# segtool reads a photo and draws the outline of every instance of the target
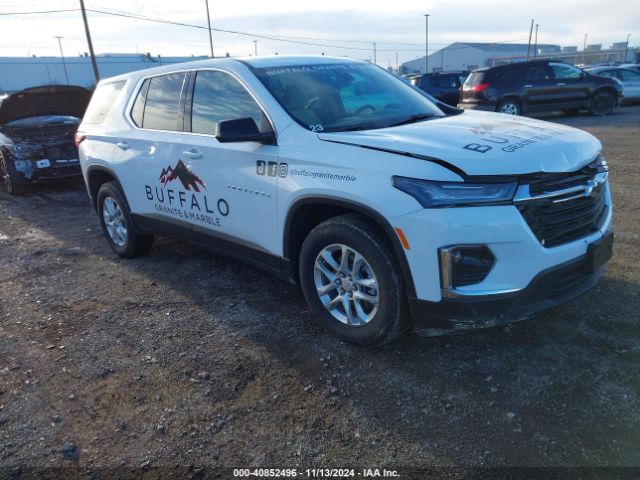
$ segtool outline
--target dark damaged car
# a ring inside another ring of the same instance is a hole
[[[12,194],[20,194],[26,184],[66,179],[81,176],[77,148],[73,139],[91,97],[91,91],[78,86],[60,85],[29,88],[10,95],[4,99],[0,105],[0,175],[8,192]]]

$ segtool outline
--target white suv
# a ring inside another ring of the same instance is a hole
[[[172,235],[258,265],[293,283],[299,282],[314,315],[341,338],[362,345],[384,344],[412,327],[420,334],[432,335],[498,325],[575,298],[597,283],[612,252],[611,201],[600,141],[584,131],[526,118],[483,112],[463,112],[440,103],[379,67],[340,57],[273,57],[209,60],[135,72],[101,81],[76,136],[84,178],[109,244],[121,257],[133,257],[149,251],[154,234]]]

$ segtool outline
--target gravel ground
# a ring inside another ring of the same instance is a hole
[[[363,349],[343,344],[315,323],[299,290],[248,266],[172,240],[160,239],[148,257],[121,261],[109,249],[81,184],[34,189],[21,198],[0,193],[0,478],[59,478],[65,475],[87,478],[178,476],[232,478],[230,467],[315,468],[394,468],[405,478],[426,478],[411,468],[440,467],[429,478],[465,478],[478,467],[508,466],[529,467],[640,467],[640,264],[639,195],[640,106],[622,108],[609,118],[544,116],[550,120],[583,128],[600,137],[610,164],[615,210],[616,252],[600,285],[579,300],[525,322],[480,333],[430,339],[409,335],[382,349]]]

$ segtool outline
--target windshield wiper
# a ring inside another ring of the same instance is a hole
[[[367,130],[374,129],[382,127],[371,124],[367,124],[363,125],[357,125],[341,127],[330,127],[326,128],[321,132],[317,133],[322,133],[326,132],[330,133],[343,132],[356,131]]]
[[[412,123],[415,123],[419,121],[427,119],[436,116],[432,114],[420,113],[419,114],[415,114],[402,120],[389,125],[389,127],[393,127]]]

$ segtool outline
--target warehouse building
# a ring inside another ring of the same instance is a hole
[[[428,68],[430,73],[434,72],[456,70],[471,70],[500,63],[505,63],[510,61],[527,59],[527,51],[532,58],[535,53],[547,54],[561,52],[560,45],[540,44],[535,47],[524,44],[486,43],[468,43],[456,42],[428,56]],[[425,73],[426,62],[424,56],[402,64],[400,74],[417,73]]]
[[[95,80],[90,58],[86,54],[78,57],[14,57],[0,57],[0,93],[11,93],[29,87],[56,84],[70,84],[93,88]],[[172,57],[151,56],[150,54],[103,54],[95,56],[101,78],[106,78],[128,72],[169,64],[179,63],[207,58],[206,56]]]

